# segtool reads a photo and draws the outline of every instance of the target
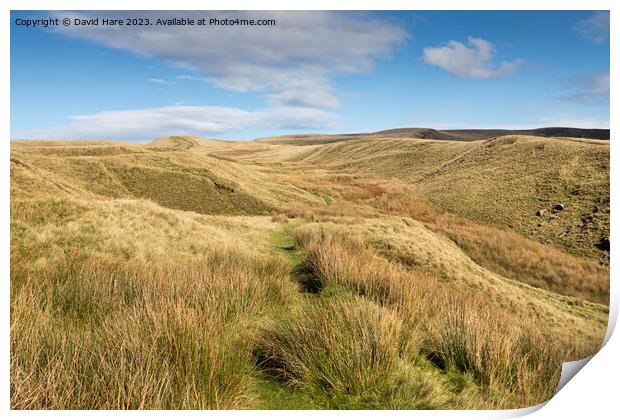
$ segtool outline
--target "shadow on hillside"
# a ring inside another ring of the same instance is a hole
[[[291,273],[291,278],[298,283],[300,287],[302,292],[306,293],[317,294],[322,290],[324,286],[322,281],[308,268],[303,265],[304,264],[300,264],[292,268]]]

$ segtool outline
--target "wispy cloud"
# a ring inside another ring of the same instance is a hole
[[[607,11],[600,11],[602,12],[597,12],[588,18],[576,22],[572,28],[584,38],[595,44],[601,44],[609,39],[610,27],[610,13]]]
[[[93,114],[71,116],[71,123],[50,129],[24,133],[16,133],[17,137],[58,139],[56,138],[105,139],[119,139],[142,140],[168,135],[214,135],[248,129],[289,129],[314,130],[335,129],[339,118],[333,113],[312,108],[296,107],[272,107],[251,111],[236,108],[209,106],[190,106],[176,105],[166,107],[99,112]]]
[[[196,81],[206,83],[210,83],[213,81],[212,80],[206,77],[199,77],[188,75],[179,75],[178,77],[177,75],[177,80],[194,81]]]
[[[586,105],[604,105],[609,103],[610,97],[610,73],[598,73],[574,77],[566,82],[565,86],[571,93],[564,95],[559,98],[564,101]]]
[[[480,79],[500,78],[505,77],[513,73],[523,64],[523,60],[517,59],[510,61],[503,61],[497,65],[493,64],[492,59],[495,49],[492,43],[484,39],[469,36],[467,39],[467,46],[460,42],[452,40],[443,46],[437,47],[428,47],[423,49],[423,58],[425,63],[437,66],[455,75],[463,78]]]
[[[147,81],[154,84],[158,84],[162,85],[167,84],[172,84],[173,82],[164,79],[158,78],[148,78]]]
[[[275,19],[278,23],[272,27],[250,26],[215,27],[135,26],[121,31],[107,27],[68,27],[59,29],[70,36],[142,55],[161,58],[182,67],[195,70],[204,74],[204,81],[220,88],[242,92],[261,92],[271,106],[307,106],[321,108],[336,108],[340,104],[336,91],[331,84],[331,78],[337,75],[371,71],[377,59],[389,57],[396,46],[407,38],[407,32],[397,25],[363,13],[321,12],[289,12],[255,11],[223,12],[213,11],[189,12],[153,11],[140,13],[140,18],[150,18],[153,22],[158,18],[186,17],[266,19]],[[58,12],[59,17],[88,18],[106,14],[108,12]],[[129,17],[135,12],[123,12]]]
[[[609,118],[595,117],[571,114],[569,112],[564,114],[556,114],[540,117],[538,125],[550,127],[568,127],[598,129],[608,129],[610,126],[610,122]]]

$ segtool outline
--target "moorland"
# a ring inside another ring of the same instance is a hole
[[[604,132],[571,129],[518,132],[471,130],[400,129],[368,134],[283,136],[246,141],[222,141],[190,136],[171,136],[144,143],[109,141],[11,141],[11,406],[15,409],[209,409],[376,408],[380,409],[515,408],[539,404],[554,395],[563,362],[590,356],[600,347],[607,327],[609,293],[609,143]]]

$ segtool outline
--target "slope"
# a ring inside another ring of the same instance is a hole
[[[131,144],[105,143],[89,144],[73,143],[69,146],[63,143],[44,144],[34,142],[26,147],[13,147],[11,153],[12,199],[35,197],[59,198],[66,197],[89,199],[137,198],[149,199],[165,207],[193,211],[206,214],[263,214],[292,202],[310,202],[319,200],[311,194],[294,186],[277,180],[275,176],[254,165],[226,161],[193,151],[179,145],[158,147]]]
[[[293,160],[336,170],[403,180],[411,184],[419,194],[444,209],[483,222],[508,227],[528,237],[552,243],[574,254],[595,257],[606,256],[605,241],[609,234],[609,142],[604,141],[513,136],[507,136],[491,140],[466,142],[379,138],[364,138],[300,151]],[[543,215],[536,216],[539,209]]]

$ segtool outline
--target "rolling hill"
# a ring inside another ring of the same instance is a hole
[[[609,234],[609,143],[605,141],[512,136],[506,136],[491,140],[462,142],[365,137],[358,140],[325,145],[296,155],[299,161],[357,174],[375,174],[383,177],[402,180],[415,187],[417,193],[444,209],[480,221],[510,228],[528,237],[552,243],[577,255],[600,256],[604,252],[599,245]],[[563,211],[553,210],[559,204],[563,204]]]
[[[562,362],[592,355],[601,344],[607,326],[609,290],[609,141],[482,132],[399,129],[364,135],[309,135],[231,142],[187,136],[164,137],[147,144],[98,141],[20,141],[11,143],[11,407],[16,408],[191,408],[514,408],[538,404],[553,395]]]
[[[606,140],[610,140],[610,129],[588,129],[561,127],[544,127],[542,128],[517,130],[499,129],[456,129],[440,130],[429,128],[399,128],[379,131],[370,133],[327,135],[320,134],[316,135],[292,135],[263,138],[257,140],[266,143],[279,144],[302,145],[324,144],[340,142],[367,137],[409,138],[435,140],[449,140],[462,141],[485,140],[503,136],[513,135],[526,136],[580,138]]]

